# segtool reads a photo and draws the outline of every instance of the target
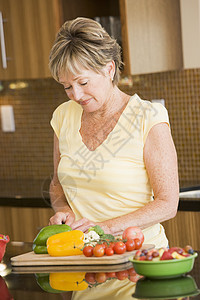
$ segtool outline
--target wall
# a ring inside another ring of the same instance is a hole
[[[12,133],[3,133],[0,129],[0,179],[43,179],[49,176],[53,171],[53,132],[49,123],[52,113],[56,107],[67,99],[63,87],[52,79],[46,79],[42,80],[34,80],[26,81],[29,86],[23,89],[15,90],[9,89],[10,81],[3,82],[4,88],[0,93],[0,105],[9,104],[13,105],[15,117],[16,132]],[[192,69],[194,70],[177,71],[136,76],[132,76],[133,82],[133,86],[129,87],[121,86],[123,90],[130,94],[138,93],[141,98],[146,99],[157,99],[164,98],[166,107],[169,113],[172,133],[178,154],[180,185],[184,186],[200,184],[200,141],[199,137],[200,127],[200,69]]]

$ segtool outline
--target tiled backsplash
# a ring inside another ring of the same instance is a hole
[[[0,93],[0,105],[5,105],[9,104],[13,106],[14,110],[16,131],[13,133],[7,133],[0,131],[0,179],[8,179],[12,178],[25,179],[43,179],[48,178],[53,171],[53,132],[49,123],[53,112],[56,107],[67,99],[66,95],[61,85],[60,85],[52,79],[46,79],[42,80],[34,80],[26,81],[29,86],[23,89],[13,90],[9,88],[10,81],[3,82],[4,89]],[[136,76],[132,76],[133,84],[131,87],[121,86],[121,89],[130,94],[138,93],[141,98],[149,100],[154,99],[165,99],[165,105],[168,110],[170,119],[172,133],[178,155],[180,186],[196,185],[200,183],[200,69],[177,71]]]

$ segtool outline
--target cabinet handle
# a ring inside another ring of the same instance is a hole
[[[0,13],[0,39],[1,45],[2,61],[2,65],[5,70],[7,67],[6,51],[5,44],[4,32],[3,23],[3,18],[1,10]]]

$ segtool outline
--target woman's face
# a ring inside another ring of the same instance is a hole
[[[75,75],[71,74],[64,74],[66,75],[61,74],[59,77],[59,82],[63,85],[66,92],[69,98],[69,99],[73,100],[82,106],[83,110],[87,112],[94,112],[104,107],[108,102],[112,94],[113,88],[112,79],[112,66],[108,64],[103,70],[105,74],[97,73],[92,70],[82,69],[79,74]]]

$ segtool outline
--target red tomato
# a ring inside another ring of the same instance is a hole
[[[104,251],[107,247],[107,244],[108,243],[104,242],[100,244],[104,249]]]
[[[142,231],[139,227],[135,226],[131,226],[133,227],[129,227],[124,230],[122,237],[124,239],[135,239],[137,238],[141,240],[143,244],[144,240],[144,235]]]
[[[142,245],[142,241],[141,240],[137,238],[137,239],[134,240],[135,244],[135,248],[136,250],[140,249]]]
[[[134,268],[131,268],[127,270],[129,275],[129,276],[133,276],[137,274]]]
[[[87,257],[89,257],[93,256],[93,247],[91,246],[85,246],[83,250],[83,254]]]
[[[113,250],[115,243],[116,242],[110,242],[107,247],[112,248]]]
[[[106,281],[107,279],[106,273],[100,272],[101,273],[96,273],[95,276],[95,278],[98,283],[102,283]]]
[[[107,278],[116,278],[116,273],[114,272],[107,272],[106,274]]]
[[[105,252],[104,248],[101,244],[97,244],[93,249],[93,252],[94,256],[99,257],[103,256]]]
[[[135,241],[132,239],[128,239],[126,243],[125,241],[126,249],[128,251],[136,250],[135,249]]]
[[[126,249],[126,246],[123,242],[119,241],[120,242],[116,242],[113,249],[115,250],[113,251],[117,254],[121,254],[125,253]]]
[[[120,271],[116,272],[116,276],[119,280],[123,280],[127,278],[128,278],[128,271],[126,270],[122,270],[124,271]]]
[[[96,283],[95,274],[96,273],[86,273],[85,275],[85,279],[88,283],[95,284]]]
[[[112,256],[114,254],[114,250],[111,248],[109,247],[105,249],[105,254],[108,256]]]

